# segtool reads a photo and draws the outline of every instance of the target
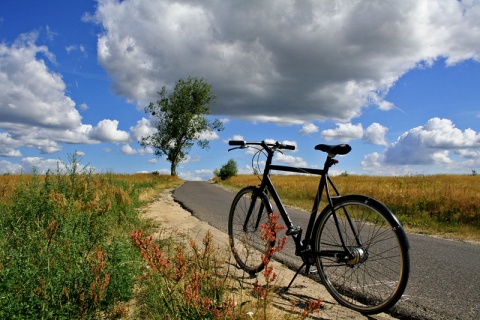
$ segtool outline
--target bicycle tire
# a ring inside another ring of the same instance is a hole
[[[337,257],[317,255],[316,263],[323,283],[331,295],[342,305],[365,314],[374,314],[382,312],[392,307],[401,297],[407,285],[410,267],[409,250],[408,240],[404,231],[397,219],[383,204],[369,197],[357,195],[352,195],[337,198],[333,201],[339,228],[335,225],[333,211],[328,206],[320,215],[316,224],[313,242],[315,252],[339,251],[343,250],[339,236],[338,228],[343,235],[346,246],[350,251],[355,253],[355,258],[350,257],[349,261]],[[362,245],[358,245],[346,216],[346,211],[351,218]]]
[[[275,242],[271,242],[267,243],[262,240],[262,234],[260,228],[261,224],[268,223],[268,213],[263,201],[268,201],[263,195],[255,196],[258,192],[258,187],[250,186],[244,188],[237,193],[232,203],[229,215],[228,231],[230,242],[231,250],[236,261],[241,268],[251,274],[261,272],[264,268],[264,262],[261,255],[265,255],[267,251]],[[245,221],[247,217],[248,211],[253,201],[255,201],[251,217],[250,218],[246,230],[244,228]],[[260,214],[260,220],[257,219]]]

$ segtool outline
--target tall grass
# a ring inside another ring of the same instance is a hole
[[[141,271],[141,258],[127,236],[130,231],[142,225],[136,209],[140,204],[141,191],[160,185],[175,185],[171,178],[151,175],[127,176],[108,174],[96,175],[88,168],[80,169],[77,156],[72,156],[70,165],[44,175],[5,175],[0,177],[0,319],[37,319],[41,318],[88,319],[122,317],[125,313],[125,303],[132,298],[134,285],[137,276]]]
[[[447,234],[451,236],[475,240],[480,240],[480,175],[443,175],[387,177],[348,175],[333,177],[333,180],[342,194],[363,194],[374,197],[387,205],[407,229],[430,234]],[[271,178],[282,199],[287,204],[311,211],[319,181],[318,177],[296,175],[292,176],[278,175],[272,175]],[[244,186],[259,183],[258,177],[251,175],[240,175],[225,181],[219,182],[233,189],[237,190]]]
[[[281,314],[283,319],[306,319],[321,312],[323,305],[322,299],[308,299],[305,305],[299,305],[300,300],[292,299],[290,310],[281,312],[273,307],[273,297],[279,288],[276,283],[277,275],[269,260],[275,252],[284,248],[286,238],[279,241],[278,245],[270,249],[267,255],[262,256],[266,268],[253,283],[248,284],[251,275],[234,270],[231,264],[229,251],[223,251],[213,244],[213,235],[208,231],[200,244],[191,238],[188,245],[177,236],[160,240],[154,239],[139,228],[130,234],[133,242],[142,255],[147,267],[142,276],[142,288],[136,297],[137,307],[133,315],[135,319],[173,319],[177,320],[212,319],[253,319],[264,320],[278,318]],[[277,224],[278,217],[272,214],[268,223],[261,226],[265,242],[271,243],[276,234],[282,227]]]
[[[149,228],[157,228],[141,218],[137,209],[145,203],[153,200],[163,189],[177,187],[183,181],[171,177],[149,174],[136,175],[96,174],[88,168],[80,167],[77,156],[72,156],[70,165],[44,175],[0,175],[0,319],[233,319],[269,319],[278,317],[270,302],[274,293],[272,266],[266,266],[265,285],[256,282],[249,286],[244,279],[233,275],[227,250],[223,253],[213,246],[211,233],[206,235],[201,244],[191,241],[187,243],[177,235],[155,240],[148,236]],[[293,304],[286,319],[305,319],[321,310],[321,300],[314,300],[304,306]]]

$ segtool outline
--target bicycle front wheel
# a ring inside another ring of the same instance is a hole
[[[263,202],[263,195],[257,195],[258,192],[256,187],[250,186],[239,191],[233,200],[229,216],[228,231],[232,253],[239,266],[246,271],[250,273],[256,273],[264,270],[264,263],[262,257],[273,244],[262,240],[262,234],[260,228],[261,224],[268,223],[268,213]]]
[[[334,210],[328,209],[321,214],[313,239],[315,251],[320,253],[316,260],[322,281],[332,296],[342,305],[365,314],[375,314],[386,310],[395,304],[401,297],[407,285],[409,270],[408,240],[403,229],[391,212],[376,200],[364,196],[354,195],[340,198],[334,205]],[[343,247],[340,236],[343,238],[347,251]]]

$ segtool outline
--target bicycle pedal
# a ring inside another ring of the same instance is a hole
[[[302,228],[299,226],[293,226],[287,230],[286,233],[287,236],[293,235],[297,235],[301,233],[302,232]]]
[[[318,273],[318,269],[315,267],[314,267],[310,269],[308,273],[309,274],[311,275],[316,274]]]

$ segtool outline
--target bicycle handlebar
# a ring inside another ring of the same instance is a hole
[[[293,145],[288,145],[277,142],[273,144],[269,144],[263,141],[261,142],[248,142],[240,140],[230,140],[228,145],[234,146],[238,146],[241,148],[245,148],[249,145],[258,145],[262,146],[273,147],[279,149],[291,150],[295,150],[295,146]]]

